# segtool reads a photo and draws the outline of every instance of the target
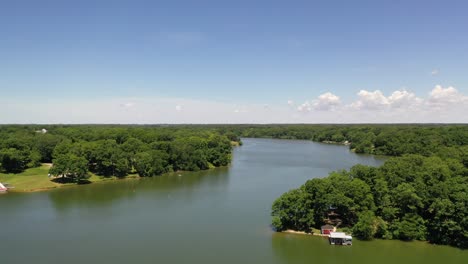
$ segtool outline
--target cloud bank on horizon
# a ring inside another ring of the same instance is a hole
[[[45,103],[35,102],[13,102],[12,100],[0,101],[6,111],[0,112],[0,123],[6,124],[17,123],[52,123],[75,124],[83,123],[126,124],[174,124],[185,123],[194,124],[217,123],[319,123],[468,123],[468,97],[453,87],[444,87],[437,85],[428,94],[425,98],[418,97],[413,93],[404,89],[397,90],[386,96],[379,90],[370,91],[360,90],[357,94],[357,99],[349,103],[345,103],[339,96],[329,92],[324,93],[312,100],[308,100],[298,104],[289,99],[277,104],[244,104],[182,98],[164,98],[160,97],[146,98],[105,98],[86,100],[59,100]]]

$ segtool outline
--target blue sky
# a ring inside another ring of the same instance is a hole
[[[80,122],[128,123],[132,122],[169,123],[280,122],[380,122],[384,119],[391,122],[467,122],[466,111],[468,88],[468,3],[464,1],[198,1],[57,1],[5,1],[0,1],[0,102],[8,107],[0,116],[0,123],[49,122],[73,123]],[[403,112],[419,104],[415,112],[416,121],[399,115],[395,98],[390,98],[395,91],[408,91]],[[72,109],[59,116],[43,104],[55,104]],[[379,105],[380,115],[366,120],[364,111],[375,111],[375,102]],[[100,105],[110,108],[115,104],[120,107],[100,116]],[[193,116],[184,113],[208,105],[219,108],[207,108]],[[225,114],[208,118],[200,116],[213,111]],[[342,117],[350,108],[359,110],[354,116]],[[95,107],[93,116],[82,109]],[[168,110],[149,107],[167,104]],[[442,112],[455,112],[457,117],[449,117]],[[245,112],[247,117],[229,116]],[[164,112],[169,118],[157,118]],[[328,96],[321,96],[328,93],[340,99]],[[448,106],[441,107],[440,99]],[[316,115],[327,116],[325,121]]]

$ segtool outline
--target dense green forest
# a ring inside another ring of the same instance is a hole
[[[332,172],[327,178],[309,180],[300,188],[289,191],[277,199],[272,206],[273,224],[277,231],[289,229],[310,232],[312,228],[319,228],[322,224],[331,223],[352,232],[354,236],[363,239],[379,238],[409,240],[427,240],[433,243],[453,245],[464,248],[468,248],[468,170],[459,160],[434,157],[426,157],[413,154],[390,159],[380,168],[358,165],[347,171]]]
[[[0,126],[0,170],[10,173],[18,173],[30,168],[38,166],[42,163],[54,163],[49,173],[55,176],[59,175],[76,182],[81,182],[89,177],[89,171],[102,176],[113,176],[124,177],[129,174],[136,173],[141,176],[153,176],[168,172],[180,170],[194,171],[207,169],[212,167],[225,166],[231,161],[231,141],[240,141],[234,134],[222,134],[212,127],[186,126],[121,126],[87,125],[66,126],[56,125],[45,126],[25,125]]]
[[[297,126],[286,127],[262,127],[258,130],[246,127],[242,133],[260,137],[299,138],[320,141],[350,142],[352,148],[359,152],[397,156],[386,161],[384,165],[378,168],[361,165],[357,165],[348,171],[337,171],[322,179],[311,179],[299,188],[285,193],[274,202],[272,207],[273,227],[278,231],[290,229],[308,232],[326,223],[337,225],[357,237],[363,239],[381,238],[386,239],[417,240],[426,240],[432,243],[453,245],[462,248],[468,248],[468,125],[446,125],[442,126],[430,125],[375,125],[335,126],[336,130],[331,126],[316,127],[307,132],[306,126]]]

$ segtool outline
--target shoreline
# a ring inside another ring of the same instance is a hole
[[[172,172],[167,172],[160,175],[149,177],[142,177],[136,174],[129,174],[128,176],[119,178],[120,177],[112,176],[108,177],[100,176],[93,174],[90,179],[91,179],[89,183],[78,184],[74,183],[56,183],[50,180],[50,182],[54,184],[54,186],[43,187],[26,189],[24,188],[19,189],[14,187],[1,194],[16,193],[30,193],[50,191],[55,189],[64,188],[86,186],[92,184],[101,184],[118,181],[125,180],[139,180],[147,178],[166,176],[178,176],[184,173],[192,173],[196,171],[174,171]],[[206,170],[200,170],[203,171],[209,171],[221,168],[225,168],[229,166],[222,166],[218,167],[210,168]],[[33,176],[25,176],[28,177],[47,177],[47,175],[35,175]]]
[[[116,181],[121,180],[138,180],[143,178],[145,177],[135,176],[137,175],[133,175],[128,177],[123,178],[119,178],[114,176],[111,177],[113,178],[106,178],[95,181],[93,181],[89,183],[78,184],[74,183],[67,183],[59,184],[61,183],[56,183],[57,185],[55,186],[39,188],[28,189],[24,189],[20,190],[14,188],[11,190],[9,190],[5,193],[28,193],[43,192],[61,188],[67,188],[84,186],[92,184],[98,184]],[[160,176],[155,176],[158,177]]]
[[[347,141],[340,142],[334,141],[330,141],[324,140],[326,141],[313,141],[316,142],[327,144],[342,145],[346,146],[350,146],[351,144],[351,142]]]
[[[326,235],[318,233],[307,233],[303,231],[297,231],[289,229],[287,230],[282,231],[279,233],[293,234],[302,235],[313,236],[324,237],[328,237],[328,235]]]

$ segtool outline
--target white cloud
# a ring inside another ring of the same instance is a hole
[[[329,110],[333,110],[337,107],[341,105],[341,101],[339,97],[329,92],[328,92],[321,95],[316,99],[310,102],[311,101],[306,101],[303,103],[297,106],[296,109],[299,112],[310,112],[314,110],[321,110],[325,111]]]
[[[365,90],[360,90],[358,94],[359,99],[351,104],[351,107],[356,109],[373,110],[377,110],[382,109],[390,105],[388,100],[383,94],[380,90],[377,90],[372,92]]]
[[[313,109],[312,108],[311,104],[307,101],[302,104],[298,106],[297,107],[297,111],[302,112],[309,112]]]
[[[458,90],[453,87],[444,88],[440,85],[437,85],[430,93],[427,102],[430,106],[439,107],[447,106],[455,104],[466,104],[468,100],[468,97],[458,92]]]
[[[275,104],[253,104],[221,102],[209,100],[197,100],[182,98],[166,98],[158,97],[136,98],[103,98],[58,100],[52,104],[43,101],[7,98],[0,98],[3,111],[0,111],[0,123],[126,123],[133,124],[176,123],[370,123],[377,122],[381,123],[430,122],[446,122],[468,123],[468,97],[453,87],[443,87],[438,85],[424,98],[420,98],[410,91],[404,90],[397,90],[386,96],[380,91],[359,91],[357,100],[345,106],[340,97],[331,93],[322,94],[315,99],[296,105],[290,99],[287,105],[283,103]]]
[[[388,97],[378,90],[372,91],[361,90],[358,94],[358,100],[350,104],[348,108],[354,109],[356,114],[359,114],[359,122],[420,122],[449,123],[454,122],[461,123],[468,122],[468,97],[462,94],[453,87],[444,88],[438,84],[430,93],[427,98],[419,98],[414,93],[404,90],[399,90],[395,91]]]
[[[294,101],[290,100],[288,100],[287,103],[289,106],[294,106]]]
[[[314,109],[319,110],[331,110],[341,105],[341,101],[339,97],[329,92],[319,95],[318,99],[314,101],[313,105]]]
[[[419,98],[413,93],[409,92],[405,90],[397,90],[392,93],[388,98],[388,102],[391,107],[396,108],[413,108],[419,106],[423,101],[423,99]]]
[[[435,69],[431,71],[431,75],[434,76],[439,74],[439,70],[437,69]]]
[[[390,96],[386,97],[382,92],[378,90],[372,91],[361,90],[358,94],[358,100],[350,104],[350,107],[359,110],[385,110],[390,108],[395,109],[403,109],[414,108],[422,104],[423,100],[417,97],[414,93],[403,90],[398,90],[393,92]]]

